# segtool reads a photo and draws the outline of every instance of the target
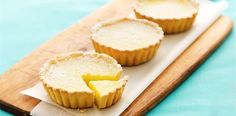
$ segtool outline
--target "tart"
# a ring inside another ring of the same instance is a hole
[[[110,81],[106,80],[98,81],[91,81],[89,82],[89,86],[95,93],[95,104],[96,104],[98,108],[105,108],[110,106],[116,103],[121,97],[125,86],[127,82],[127,78],[125,78],[118,81]]]
[[[112,85],[113,82],[117,90],[122,89],[123,91],[124,86],[117,86],[116,82],[119,83],[118,81],[122,72],[122,67],[118,64],[116,60],[109,56],[104,54],[75,52],[76,53],[71,53],[58,56],[48,61],[42,68],[40,72],[40,78],[42,82],[45,89],[52,100],[56,103],[62,106],[69,108],[86,108],[93,107],[94,103],[97,100],[103,101],[98,98],[96,98],[94,90],[89,87],[89,83],[96,83],[97,80],[99,84],[100,83],[108,83]],[[99,87],[99,93],[106,90],[106,86],[104,90],[103,87]],[[112,93],[117,94],[117,91],[108,91]],[[102,81],[106,79],[108,81]],[[107,82],[111,80],[112,82]],[[103,106],[102,108],[106,107]],[[111,102],[114,103],[116,102]]]
[[[154,55],[159,46],[161,41],[164,37],[162,29],[156,24],[152,22],[145,20],[140,19],[122,18],[118,18],[120,19],[115,19],[108,21],[95,25],[92,31],[92,37],[91,35],[92,42],[96,51],[96,52],[108,54],[117,60],[119,64],[126,66],[131,66],[141,64],[150,60]]]
[[[191,28],[197,15],[199,7],[199,4],[193,0],[139,0],[136,5],[134,9],[135,14],[137,18],[141,19],[145,19],[158,23],[162,28],[166,35],[167,34],[171,34],[183,32]]]

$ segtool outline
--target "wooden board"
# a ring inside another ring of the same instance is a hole
[[[24,58],[19,62],[12,67],[7,71],[0,77],[0,108],[4,109],[17,115],[29,115],[30,111],[40,102],[40,100],[18,93],[25,89],[29,88],[33,86],[39,82],[38,72],[43,63],[54,55],[62,53],[81,50],[84,51],[93,49],[90,39],[90,28],[95,24],[105,19],[111,18],[115,17],[126,16],[130,13],[132,4],[135,0],[115,0],[101,8],[82,20],[79,23],[72,26],[52,39],[47,42]],[[209,54],[223,41],[225,37],[230,31],[232,27],[232,22],[229,18],[225,17],[221,17],[201,36],[173,63],[139,96],[121,115],[127,115],[139,113],[144,113],[154,106],[155,104],[160,102],[164,98],[172,91],[182,82],[183,82],[192,71],[206,59]]]

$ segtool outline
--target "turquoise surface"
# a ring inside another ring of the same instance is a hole
[[[39,0],[0,0],[0,73],[2,73],[33,50],[49,39],[53,37],[58,33],[63,31],[64,29],[77,22],[82,18],[97,8],[108,2],[108,0]],[[219,116],[223,115],[228,116],[236,116],[236,62],[234,62],[236,59],[236,32],[235,30],[228,36],[226,40],[207,60],[203,65],[192,74],[188,80],[187,80],[162,102],[146,114],[150,116],[158,115],[165,116],[181,116],[185,115],[198,116],[207,116],[211,115],[215,116]],[[236,0],[229,0],[230,6],[224,14],[231,17],[236,22],[236,16],[235,9],[233,5],[236,4]],[[5,116],[12,115],[4,111],[0,110],[0,116]]]

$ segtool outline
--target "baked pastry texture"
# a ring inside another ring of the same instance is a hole
[[[134,10],[136,17],[142,19],[148,19],[146,20],[152,21],[159,24],[162,28],[166,35],[167,34],[171,34],[183,32],[189,29],[190,29],[193,24],[198,13],[199,5],[196,1],[192,0],[138,0],[137,4],[135,5]]]
[[[123,91],[125,85],[127,81],[122,81],[122,83],[119,81],[122,71],[121,65],[117,64],[117,61],[108,55],[96,53],[90,53],[74,52],[76,53],[71,53],[58,56],[48,61],[42,68],[40,72],[40,78],[42,82],[45,89],[52,100],[56,103],[62,106],[70,108],[86,108],[93,107],[94,103],[100,103],[107,102],[102,100],[105,98],[97,98],[94,93],[103,93],[102,96],[109,96],[109,94],[115,95],[117,94],[121,95]],[[121,98],[116,96],[116,99],[110,99],[109,103],[101,105],[102,107],[98,104],[98,108],[105,108],[117,102]],[[107,84],[111,86],[111,87],[104,86]],[[93,85],[93,88],[92,88],[88,85]],[[99,83],[98,85],[95,83]]]
[[[156,24],[152,22],[145,20],[140,19],[122,18],[118,18],[120,19],[115,19],[108,21],[106,21],[96,25],[93,29],[91,38],[96,52],[108,54],[117,60],[119,64],[127,66],[131,66],[141,64],[148,61],[153,57],[161,42],[164,36],[162,29]]]

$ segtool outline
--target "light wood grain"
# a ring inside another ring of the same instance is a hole
[[[122,16],[126,16],[130,13],[131,9],[131,5],[135,0],[115,0],[99,9],[83,19],[77,24],[70,27],[47,42],[27,56],[4,73],[0,79],[0,103],[13,108],[17,108],[23,111],[30,112],[40,101],[31,97],[26,96],[19,93],[19,92],[32,86],[39,82],[38,72],[43,63],[54,55],[67,52],[78,51],[78,50],[85,51],[93,49],[92,44],[90,40],[90,31],[92,26],[101,21],[111,18]]]
[[[19,92],[32,86],[39,82],[38,72],[43,63],[54,55],[67,52],[76,51],[80,50],[85,51],[93,49],[90,39],[90,28],[95,24],[103,20],[115,17],[126,16],[130,13],[132,4],[133,4],[134,0],[115,0],[110,3],[99,9],[76,24],[67,29],[50,40],[24,58],[3,74],[0,79],[0,107],[10,111],[16,114],[20,113],[24,114],[28,114],[40,101],[31,97],[26,96],[19,93]],[[134,101],[134,103],[122,114],[125,115],[140,113],[144,113],[154,105],[154,104],[159,102],[184,80],[194,69],[199,63],[203,61],[210,52],[215,49],[224,38],[224,37],[229,31],[232,26],[232,24],[230,20],[224,17],[223,17],[218,20],[218,23],[215,24],[203,35],[185,52],[153,83],[150,86],[139,98]]]

